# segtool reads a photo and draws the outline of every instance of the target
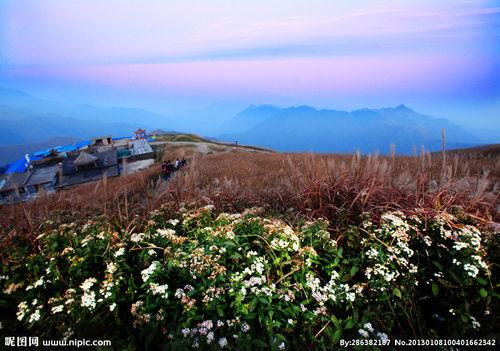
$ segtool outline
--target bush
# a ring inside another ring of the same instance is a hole
[[[181,349],[190,347],[241,349],[259,348],[282,349],[314,348],[329,349],[343,339],[377,339],[381,346],[390,338],[446,338],[487,335],[484,325],[497,303],[497,295],[485,248],[484,234],[469,219],[444,214],[425,220],[420,216],[407,217],[397,212],[384,213],[379,223],[373,223],[367,214],[360,226],[352,226],[340,233],[330,233],[327,220],[295,222],[294,228],[280,220],[261,217],[257,208],[236,214],[215,214],[209,206],[175,215],[155,210],[142,230],[114,232],[106,222],[94,221],[82,226],[67,225],[48,231],[39,238],[39,246],[28,254],[26,245],[13,245],[3,268],[0,297],[5,335],[29,334],[50,337],[95,337],[112,340],[114,347],[133,349]]]

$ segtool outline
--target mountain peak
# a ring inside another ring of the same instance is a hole
[[[394,108],[395,110],[404,111],[409,111],[413,112],[413,110],[405,105],[404,104],[400,104],[400,105]]]
[[[318,111],[314,108],[308,105],[301,105],[299,106],[291,107],[290,110],[298,111],[303,112],[316,112]]]
[[[281,108],[274,105],[267,104],[259,105],[251,104],[244,110],[240,112],[232,119],[226,123],[223,129],[224,133],[239,133],[244,132],[248,130],[255,125],[262,122],[267,118],[281,110]]]
[[[280,107],[270,104],[250,104],[244,111],[248,111],[267,110],[277,110],[281,109]]]

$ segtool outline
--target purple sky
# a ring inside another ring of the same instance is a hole
[[[500,6],[497,1],[468,1],[452,0],[430,1],[338,1],[325,0],[289,1],[256,0],[244,2],[213,0],[186,1],[78,0],[73,1],[51,0],[2,0],[0,4],[0,86],[18,88],[46,97],[112,105],[137,105],[171,114],[223,103],[243,106],[250,103],[311,104],[320,107],[351,109],[406,104],[422,112],[452,119],[465,125],[483,125],[487,128],[500,127]]]

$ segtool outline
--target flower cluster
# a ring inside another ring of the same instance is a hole
[[[260,210],[253,209],[240,213],[215,213],[211,206],[175,215],[157,210],[134,232],[111,232],[108,225],[90,221],[80,225],[65,225],[40,237],[39,250],[25,256],[15,252],[0,273],[1,298],[18,308],[10,318],[13,325],[63,337],[72,335],[87,336],[97,329],[105,331],[125,329],[133,335],[119,335],[139,348],[146,343],[145,335],[174,348],[183,346],[206,349],[239,349],[251,347],[279,350],[295,347],[330,347],[343,338],[386,339],[403,335],[402,325],[421,325],[422,336],[447,336],[471,331],[480,332],[486,316],[495,308],[491,286],[495,286],[482,232],[468,220],[466,224],[456,217],[444,213],[430,219],[396,212],[382,213],[380,221],[365,214],[363,223],[333,231],[326,220],[300,221],[294,225],[277,219],[263,217]],[[421,300],[438,306],[431,311],[420,307]],[[437,319],[443,331],[435,329]]]
[[[91,290],[93,286],[97,281],[96,278],[87,278],[80,286],[80,287],[83,291],[83,293],[81,297],[81,303],[82,307],[86,307],[90,309],[91,310],[95,308],[96,306],[96,295],[95,291]]]

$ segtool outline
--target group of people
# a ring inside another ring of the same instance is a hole
[[[173,174],[176,171],[180,169],[186,165],[187,163],[186,159],[184,158],[181,159],[177,158],[175,162],[170,161],[172,160],[164,161],[162,164],[162,177],[166,180],[170,178]]]

